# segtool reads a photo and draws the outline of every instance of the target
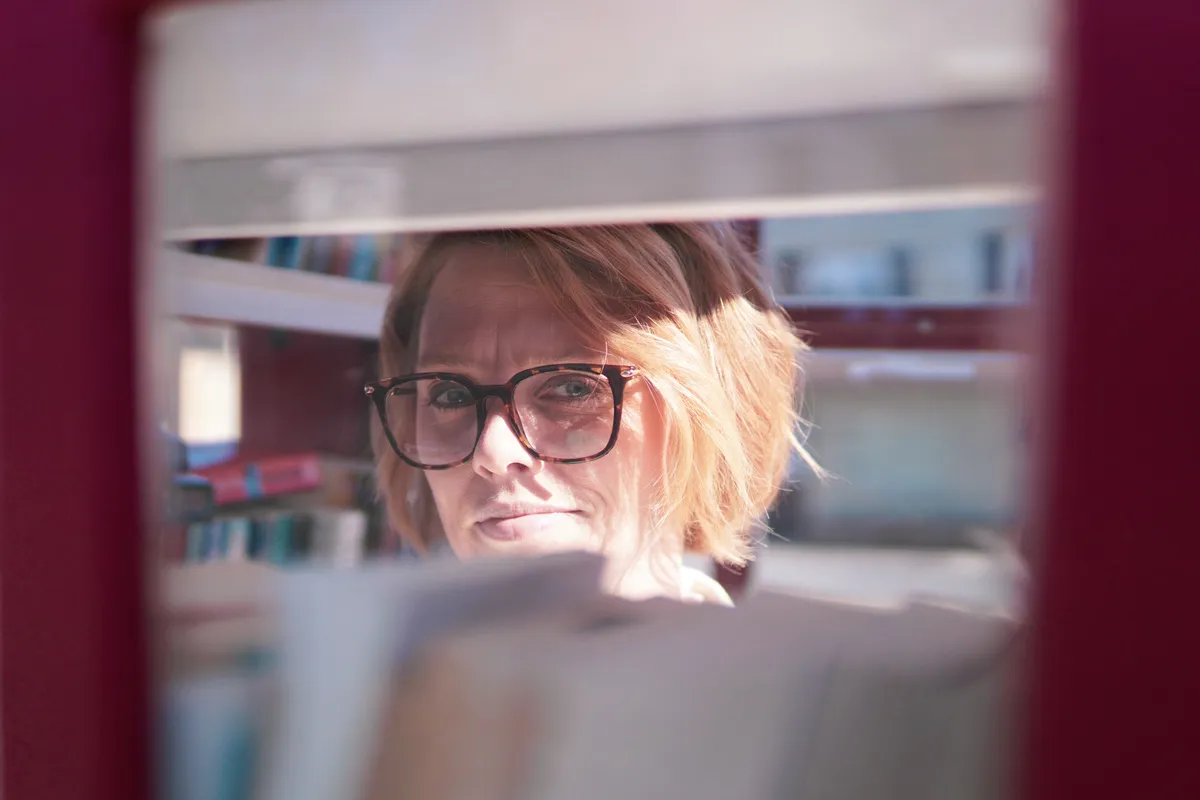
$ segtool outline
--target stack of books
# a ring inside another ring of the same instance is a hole
[[[190,563],[226,560],[256,560],[282,565],[302,560],[312,560],[343,566],[351,566],[377,553],[381,546],[378,535],[368,538],[368,514],[359,509],[318,508],[309,510],[280,508],[217,516],[210,520],[191,523],[188,527],[183,560]]]
[[[389,544],[382,507],[376,492],[372,464],[307,453],[295,453],[234,460],[196,470],[186,477],[209,487],[210,513],[191,517],[181,532],[172,532],[164,552],[168,561],[191,563],[252,560],[284,565],[304,561],[349,567],[381,552]]]
[[[1008,738],[1004,711],[1012,705],[1010,674],[1017,648],[1017,621],[1003,615],[916,600],[875,606],[760,591],[735,609],[658,599],[635,602],[605,596],[601,590],[602,559],[585,553],[461,563],[440,559],[414,565],[375,564],[349,572],[315,567],[283,572],[229,572],[227,590],[217,590],[218,576],[176,576],[166,624],[173,668],[165,708],[166,779],[174,798],[308,800],[409,798],[524,800],[798,798],[998,798],[1006,795]]]
[[[197,240],[185,243],[185,249],[197,254],[248,262],[277,268],[344,277],[355,280],[391,283],[397,278],[402,256],[401,246],[402,238],[399,234],[355,234],[357,235],[220,239]]]

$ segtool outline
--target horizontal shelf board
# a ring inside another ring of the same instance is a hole
[[[191,254],[174,250],[165,250],[161,260],[169,293],[168,306],[172,315],[371,339],[378,338],[389,292],[387,285],[332,276],[308,273]]]
[[[160,166],[159,205],[164,239],[534,226],[655,220],[788,216],[1023,203],[1034,198],[1036,104],[1014,101],[976,105],[878,111],[839,115],[661,129],[299,153],[167,161]]]
[[[1026,306],[1026,301],[1012,298],[978,297],[953,297],[949,298],[920,296],[832,296],[810,295],[775,295],[775,301],[785,308],[801,310],[811,308],[828,309],[832,308],[861,309],[879,308],[884,309],[935,308],[966,309],[997,309],[1020,308]]]
[[[378,338],[390,290],[386,285],[244,263],[166,249],[160,263],[170,290],[169,310],[172,315],[371,339]],[[810,380],[968,380],[1016,377],[1023,361],[1019,355],[1003,352],[945,352],[941,351],[827,348],[810,351],[805,362]]]

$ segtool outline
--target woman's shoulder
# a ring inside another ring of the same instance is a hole
[[[710,603],[732,607],[734,603],[724,588],[714,579],[695,568],[686,566],[682,568],[680,584],[681,588],[681,596],[684,601],[693,602]]]

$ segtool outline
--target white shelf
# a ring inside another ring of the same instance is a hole
[[[696,3],[647,3],[642,0],[566,3],[557,0],[455,0],[447,3],[265,2],[178,4],[148,16],[146,32],[152,53],[151,110],[157,146],[164,156],[174,159],[504,139],[804,117],[871,110],[954,105],[1038,96],[1046,82],[1048,56],[1044,38],[1053,9],[1038,0],[906,0],[840,0],[836,3],[813,0],[702,0]]]
[[[839,383],[846,382],[864,384],[880,382],[968,383],[985,382],[1010,382],[1020,377],[1024,369],[1025,357],[1009,352],[826,349],[811,351],[805,362],[805,379],[812,383]]]
[[[169,249],[162,252],[160,265],[169,295],[168,307],[172,315],[371,339],[378,338],[390,288],[383,284],[276,268],[192,254]]]
[[[807,309],[850,307],[857,309],[876,308],[902,310],[908,308],[960,308],[1003,309],[1023,306],[1026,301],[1011,297],[947,297],[911,295],[907,296],[870,296],[852,295],[842,296],[816,295],[784,295],[776,294],[775,301],[786,308]]]
[[[1033,198],[1036,179],[1035,137],[1037,108],[1024,100],[662,128],[414,145],[394,145],[171,160],[160,164],[158,191],[162,238],[172,240],[250,236],[329,234],[625,222],[641,220],[743,218],[970,207],[1026,203]]]
[[[387,285],[282,269],[186,253],[171,249],[163,250],[161,265],[171,296],[171,315],[371,339],[378,338],[390,291]],[[937,381],[964,382],[1013,379],[1019,374],[1023,360],[1015,354],[996,352],[896,351],[884,350],[815,350],[808,356],[806,370],[811,381]]]

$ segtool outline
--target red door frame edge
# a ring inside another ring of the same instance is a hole
[[[1184,269],[1200,240],[1186,189],[1200,185],[1194,142],[1200,141],[1200,108],[1181,99],[1200,96],[1197,18],[1190,0],[1077,1],[1071,5],[1068,45],[1070,124],[1063,129],[1069,152],[1060,217],[1061,286],[1052,312],[1057,328],[1057,372],[1046,394],[1047,465],[1039,576],[1027,786],[1031,797],[1200,797],[1200,780],[1187,735],[1196,717],[1200,648],[1185,621],[1172,618],[1189,607],[1200,549],[1187,488],[1197,483],[1196,388],[1174,371],[1196,361],[1191,298],[1200,294],[1200,271]],[[147,720],[137,487],[132,242],[132,104],[135,37],[96,2],[4,5],[0,28],[29,38],[21,48],[0,47],[18,62],[25,84],[0,98],[18,123],[5,140],[4,270],[0,293],[0,547],[3,638],[4,790],[9,798],[146,797]],[[91,405],[72,404],[57,388],[66,376],[92,385]],[[1138,280],[1134,264],[1178,265],[1159,281]],[[1120,320],[1107,311],[1117,295],[1125,305]]]
[[[18,1],[0,4],[0,114],[0,193],[0,477],[0,709],[2,716],[3,796],[11,800],[139,800],[150,795],[150,719],[138,450],[139,410],[134,256],[136,15],[120,4],[90,0],[44,3]]]
[[[1042,392],[1041,537],[1035,542],[1036,576],[1025,769],[1021,785],[1032,800],[1200,797],[1193,732],[1200,712],[1200,636],[1187,612],[1195,606],[1200,574],[1200,531],[1194,498],[1200,481],[1200,379],[1194,374],[1200,355],[1195,306],[1200,293],[1200,233],[1195,196],[1200,180],[1200,15],[1193,0],[1073,0],[1064,5],[1060,120],[1054,148],[1059,156],[1052,195],[1052,245],[1059,268],[1050,287],[1048,365]]]

